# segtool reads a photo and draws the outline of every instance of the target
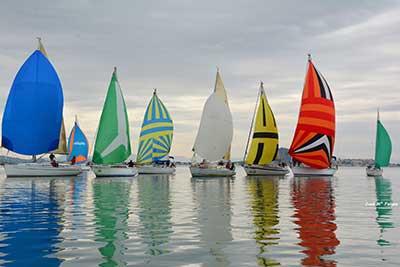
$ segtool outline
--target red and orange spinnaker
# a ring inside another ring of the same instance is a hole
[[[289,152],[293,159],[303,163],[313,168],[320,169],[329,168],[333,152],[335,137],[335,111],[334,102],[331,91],[328,84],[323,76],[315,67],[309,58],[308,70],[306,75],[297,127],[293,139]]]

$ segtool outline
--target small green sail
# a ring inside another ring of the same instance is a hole
[[[114,69],[103,108],[101,116],[94,148],[93,162],[97,164],[115,164],[123,162],[131,155],[131,151],[128,119],[126,107],[123,95],[116,74],[116,69]]]
[[[379,116],[379,112],[378,110],[377,128],[376,137],[375,158],[375,166],[379,168],[382,167],[388,166],[390,162],[390,159],[392,150],[392,146],[390,137],[388,133],[381,122],[380,121]]]
[[[146,110],[140,134],[139,144],[137,158],[136,162],[143,164],[151,163],[155,161],[161,160],[169,154],[171,148],[173,136],[173,121],[167,109],[161,100],[157,96],[156,90],[154,90],[153,96]]]

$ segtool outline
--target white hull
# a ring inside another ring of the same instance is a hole
[[[171,174],[175,173],[175,168],[171,167],[154,166],[150,166],[150,165],[148,166],[139,166],[138,169],[138,173],[141,174]]]
[[[295,177],[296,176],[332,176],[336,173],[337,169],[332,168],[322,169],[315,169],[308,167],[301,167],[295,166],[297,167],[292,167],[292,171]]]
[[[245,165],[244,168],[248,176],[283,176],[289,173],[290,172],[289,167],[284,167],[269,165],[262,166],[256,165]]]
[[[193,178],[194,177],[230,177],[235,175],[236,174],[234,170],[230,170],[226,168],[223,167],[219,168],[216,167],[204,168],[195,167],[191,166],[190,169]]]
[[[133,177],[137,175],[137,169],[135,168],[129,167],[125,165],[94,165],[92,166],[91,167],[93,172],[95,173],[96,177]]]
[[[76,165],[80,167],[82,171],[90,171],[91,167],[90,169],[90,166],[84,165]]]
[[[60,164],[59,167],[54,167],[48,164],[26,163],[28,164],[8,164],[4,165],[4,167],[7,177],[58,177],[75,176],[79,175],[82,171],[80,167],[75,165],[64,165]]]
[[[376,177],[382,176],[383,172],[383,170],[382,169],[370,168],[366,168],[366,172],[367,176]]]

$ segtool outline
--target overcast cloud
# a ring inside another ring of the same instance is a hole
[[[63,84],[65,103],[64,114],[67,130],[72,127],[74,115],[78,114],[81,126],[92,143],[113,67],[117,65],[119,78],[128,105],[133,149],[136,154],[138,135],[145,109],[154,88],[158,88],[159,96],[169,109],[176,125],[172,154],[189,157],[201,115],[202,107],[214,84],[216,66],[220,67],[234,119],[233,157],[242,158],[260,79],[264,81],[269,100],[277,119],[282,146],[289,146],[294,132],[307,63],[307,53],[311,52],[316,66],[324,75],[333,91],[337,109],[337,134],[335,154],[340,157],[372,158],[374,149],[376,108],[380,107],[382,121],[392,136],[394,161],[400,162],[400,87],[400,6],[398,1],[258,1],[244,0],[228,1],[154,0],[138,1],[2,1],[0,4],[0,109],[2,113],[8,92],[16,73],[21,65],[37,46],[35,37],[41,36],[50,58],[58,72]]]

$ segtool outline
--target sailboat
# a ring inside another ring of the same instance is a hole
[[[376,141],[375,148],[375,162],[374,166],[368,166],[366,169],[367,176],[382,176],[383,172],[382,167],[385,167],[389,165],[392,150],[392,146],[390,137],[380,120],[379,113],[378,109],[377,116]]]
[[[229,155],[229,152],[233,136],[233,127],[232,116],[226,99],[226,91],[223,85],[219,72],[217,71],[215,87],[213,92],[207,100],[203,108],[203,112],[194,145],[193,150],[194,153],[190,170],[193,177],[210,176],[232,176],[236,174],[234,168],[227,168],[224,163],[223,160],[224,155]],[[221,163],[220,165],[217,161]]]
[[[68,161],[72,161],[73,157],[75,157],[75,163],[77,164],[81,164],[86,162],[88,157],[88,140],[79,126],[78,121],[76,116],[75,118],[75,122],[68,139]]]
[[[128,117],[126,107],[122,91],[117,78],[116,68],[115,68],[109,85],[100,120],[97,133],[92,161],[93,161],[92,169],[96,176],[97,177],[106,177],[135,176],[137,172],[136,168],[130,167],[123,163],[131,154],[131,150]]]
[[[335,110],[333,97],[329,86],[327,82],[320,72],[316,69],[311,59],[311,55],[309,55],[308,62],[308,69],[305,80],[299,116],[295,133],[289,151],[294,163],[292,170],[295,176],[333,176],[337,169],[331,167],[331,161],[333,153],[335,137]]]
[[[289,172],[288,168],[282,167],[275,163],[273,163],[277,158],[279,146],[278,131],[275,118],[271,108],[267,100],[266,94],[263,86],[263,82],[261,82],[255,111],[253,117],[246,148],[244,159],[245,164],[244,168],[248,176],[258,175],[279,176],[285,175]],[[249,150],[248,151],[249,141],[251,142]]]
[[[78,175],[81,171],[79,167],[66,165],[59,165],[59,167],[53,167],[49,164],[39,164],[35,162],[37,155],[48,153],[54,150],[59,146],[60,140],[60,133],[62,124],[63,98],[62,86],[56,71],[50,61],[41,50],[44,49],[39,37],[39,48],[33,52],[20,68],[14,80],[10,90],[3,115],[2,128],[2,146],[10,151],[23,155],[28,155],[32,156],[34,163],[9,165],[9,164],[4,165],[5,171],[8,177],[19,176],[73,176]]]
[[[171,174],[175,172],[175,167],[173,167],[168,157],[171,148],[173,136],[173,122],[167,109],[157,95],[156,89],[154,89],[153,95],[146,109],[140,134],[138,152],[136,162],[139,165],[138,170],[139,174]]]

